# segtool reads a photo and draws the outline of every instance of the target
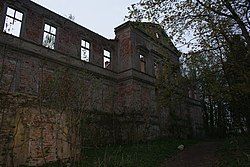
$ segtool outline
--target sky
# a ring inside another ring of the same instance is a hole
[[[125,22],[124,19],[128,12],[127,7],[134,3],[139,2],[139,0],[83,0],[70,0],[72,1],[66,0],[31,0],[58,14],[66,17],[71,13],[75,18],[75,22],[81,25],[86,28],[91,30],[109,39],[114,39],[115,35],[114,32],[114,28],[120,25]]]

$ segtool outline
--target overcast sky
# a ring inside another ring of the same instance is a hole
[[[59,14],[63,16],[68,16],[66,15],[72,14],[75,18],[75,22],[107,38],[113,39],[115,37],[114,32],[114,28],[125,22],[124,19],[127,14],[127,9],[130,5],[139,1],[140,0],[31,0]]]

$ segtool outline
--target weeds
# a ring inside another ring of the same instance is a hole
[[[232,137],[226,140],[225,141],[223,146],[218,152],[219,156],[220,154],[221,160],[219,166],[233,167],[240,166],[250,166],[250,136],[242,136],[238,137]]]

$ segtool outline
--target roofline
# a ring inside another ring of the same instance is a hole
[[[122,29],[130,25],[131,25],[132,21],[126,21],[126,22],[114,28],[115,32],[120,30],[121,29]]]
[[[115,28],[115,32],[116,32],[122,29],[133,25],[133,23],[137,23],[150,24],[159,28],[164,31],[164,30],[159,24],[148,22],[138,22],[128,21]],[[135,27],[132,28],[134,28],[142,33],[158,44],[159,44],[170,51],[179,56],[176,57],[180,57],[181,56],[181,52],[177,50],[178,49],[174,46],[176,50],[174,50],[167,46],[162,44],[163,43],[158,43],[160,42],[156,41],[150,36],[146,33],[140,29]],[[166,35],[168,34],[165,34],[167,39],[168,38],[170,38]]]
[[[22,3],[26,4],[24,3],[30,3],[31,5],[38,6],[36,7],[42,8],[42,9],[47,11],[54,15],[55,15],[71,23],[71,24],[75,24],[75,25],[88,31],[106,40],[111,40],[99,34],[98,33],[91,30],[78,23],[71,20],[57,13],[56,12],[49,9],[37,3],[30,0],[26,0]],[[8,4],[8,1],[7,2]]]

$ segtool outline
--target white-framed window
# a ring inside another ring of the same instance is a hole
[[[146,62],[145,57],[141,54],[139,55],[140,61],[140,71],[145,73],[146,71]]]
[[[90,61],[90,43],[84,40],[81,40],[81,60],[88,62]]]
[[[56,28],[48,24],[45,24],[44,27],[43,41],[42,45],[43,43],[43,46],[53,49],[55,49],[56,35]]]
[[[23,13],[14,9],[10,7],[7,7],[7,9],[5,19],[4,27],[3,32],[6,32],[7,33],[15,36],[20,37],[21,30],[23,17]]]
[[[111,53],[109,51],[105,50],[104,49],[103,56],[103,67],[106,68],[110,68],[111,64]]]

